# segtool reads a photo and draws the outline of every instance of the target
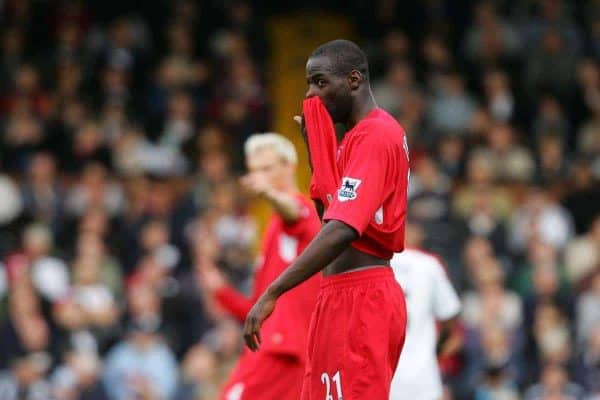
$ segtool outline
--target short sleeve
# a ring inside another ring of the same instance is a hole
[[[436,319],[444,321],[455,317],[460,311],[461,306],[459,298],[450,281],[446,273],[442,264],[437,260],[435,260],[436,266],[434,270],[433,311]]]
[[[324,216],[324,220],[339,220],[354,228],[358,234],[362,235],[377,212],[382,206],[384,201],[386,181],[386,173],[389,163],[389,147],[375,134],[358,134],[347,143],[345,165],[341,175],[341,183]]]

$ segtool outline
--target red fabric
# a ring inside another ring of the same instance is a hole
[[[321,200],[326,208],[323,220],[339,220],[353,227],[361,237],[351,245],[357,250],[382,258],[390,260],[394,253],[402,251],[404,247],[404,237],[409,167],[408,150],[404,131],[393,117],[381,109],[374,109],[352,129],[348,132],[335,151],[330,146],[336,135],[329,115],[318,96],[304,101],[304,113],[307,131],[309,150],[313,167],[313,176],[311,184],[311,197]]]
[[[321,200],[326,208],[331,201],[321,194],[334,193],[339,185],[340,178],[336,163],[337,141],[335,129],[333,122],[328,112],[324,106],[320,98],[315,96],[304,100],[303,105],[303,113],[306,129],[309,155],[313,170],[310,186],[310,192],[311,198]]]
[[[223,388],[220,400],[271,400],[298,399],[302,388],[302,379],[304,372],[304,363],[293,357],[265,353],[261,351],[254,353],[246,349],[232,375]]]
[[[224,306],[230,314],[241,322],[245,321],[246,317],[253,305],[256,299],[251,300],[230,286],[226,286],[216,291],[215,295],[220,304]]]
[[[311,202],[299,194],[297,198],[301,205],[301,215],[298,221],[292,224],[286,224],[282,218],[276,214],[272,216],[266,230],[261,253],[262,260],[255,273],[252,296],[248,299],[231,288],[223,288],[216,293],[216,297],[220,304],[239,320],[243,321],[252,306],[272,282],[288,267],[310,242],[320,229],[321,225]],[[261,329],[261,335],[262,343],[260,352],[290,355],[304,361],[308,327],[318,292],[321,276],[317,274],[294,289],[281,296],[273,313],[264,323]]]
[[[339,274],[324,278],[318,302],[311,322],[308,347],[308,365],[305,373],[301,399],[306,400],[338,399],[351,400],[388,400],[391,381],[396,368],[405,339],[407,316],[403,292],[389,267],[378,267],[358,271]],[[336,379],[339,381],[341,394],[338,391]],[[326,381],[329,381],[329,394]],[[334,378],[339,371],[339,378]]]

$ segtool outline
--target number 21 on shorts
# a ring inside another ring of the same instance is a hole
[[[341,381],[341,376],[340,371],[337,371],[331,378],[325,371],[321,376],[321,380],[325,387],[326,391],[325,400],[343,400],[342,386]],[[337,396],[335,399],[331,393],[331,380],[335,384],[335,388]]]

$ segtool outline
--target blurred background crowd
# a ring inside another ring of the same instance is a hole
[[[202,267],[217,265],[238,289],[248,291],[259,237],[258,225],[236,180],[244,171],[242,144],[250,134],[273,129],[271,75],[281,73],[268,67],[271,51],[265,21],[280,12],[303,13],[323,8],[352,22],[357,40],[370,56],[372,86],[379,105],[394,114],[407,131],[411,150],[409,221],[422,233],[424,248],[442,255],[464,303],[461,318],[465,341],[460,354],[443,363],[448,398],[485,400],[600,399],[600,1],[533,0],[447,1],[350,1],[342,8],[334,1],[306,1],[290,8],[274,1],[151,1],[140,8],[132,1],[0,0],[0,399],[203,399],[214,399],[242,347],[240,329],[217,305],[202,280]],[[313,30],[328,20],[315,17]]]

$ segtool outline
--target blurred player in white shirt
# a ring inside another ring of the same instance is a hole
[[[405,294],[408,313],[408,324],[405,344],[391,385],[390,400],[416,399],[421,400],[438,400],[442,398],[443,389],[436,351],[437,347],[441,349],[440,354],[450,355],[457,351],[462,344],[462,337],[453,326],[460,309],[460,301],[451,283],[441,262],[436,256],[418,249],[423,236],[418,225],[406,224],[406,250],[395,255],[391,261],[393,271]],[[441,322],[441,332],[442,342],[438,347],[437,321]]]

